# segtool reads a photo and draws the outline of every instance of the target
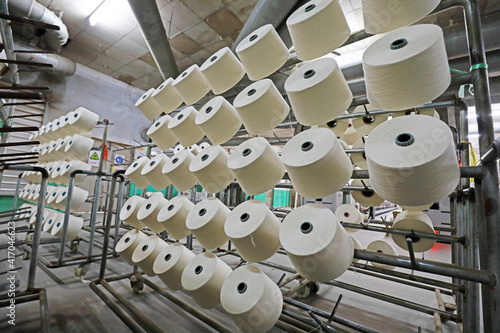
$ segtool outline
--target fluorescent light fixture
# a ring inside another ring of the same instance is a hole
[[[89,22],[91,26],[93,26],[100,22],[101,20],[107,16],[112,15],[116,12],[116,6],[120,4],[121,0],[103,0],[97,8],[90,14],[89,18]]]

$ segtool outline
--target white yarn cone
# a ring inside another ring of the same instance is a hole
[[[257,29],[242,40],[237,46],[235,50],[245,69],[250,80],[254,81],[262,79],[279,70],[285,63],[288,59],[289,55],[288,49],[279,36],[274,28],[271,24],[267,24]]]
[[[168,114],[175,110],[181,105],[183,101],[176,90],[173,85],[174,80],[173,78],[169,78],[161,84],[158,88],[156,88],[154,92],[152,92],[151,96],[158,104],[165,113]]]
[[[186,226],[193,234],[203,247],[210,251],[218,248],[225,244],[228,240],[228,236],[224,233],[224,224],[230,211],[218,198],[210,197],[199,202],[191,211],[186,218]]]
[[[251,265],[246,265],[235,269],[226,279],[221,290],[221,303],[223,307],[229,314],[240,330],[245,333],[257,333],[266,332],[273,328],[280,317],[283,305],[283,297],[280,289],[274,281],[256,267]]]
[[[290,108],[273,82],[269,79],[263,79],[248,86],[239,93],[234,100],[233,104],[241,119],[248,133],[254,135],[261,134],[273,129],[283,121],[289,113]]]
[[[366,116],[360,117],[352,118],[352,123],[355,128],[361,135],[366,136],[375,128],[382,123],[388,120],[389,114],[377,114],[379,115],[370,114],[370,111],[377,111],[377,109],[369,104],[364,106],[360,106],[356,107],[353,113],[364,113]],[[368,111],[368,114],[365,112]]]
[[[242,126],[242,122],[234,107],[222,96],[216,96],[203,106],[198,113],[195,120],[195,124],[201,129],[214,145],[221,144],[232,138]]]
[[[216,193],[226,188],[235,178],[232,172],[227,165],[227,162],[229,155],[221,146],[212,146],[205,149],[192,160],[189,166],[189,171],[196,177],[200,184],[207,193]]]
[[[450,86],[451,78],[442,30],[438,25],[425,24],[403,28],[390,33],[374,42],[365,52],[363,56],[363,65],[366,81],[367,97],[372,106],[387,110],[401,110],[415,107],[437,98]]]
[[[141,156],[128,167],[124,175],[129,178],[139,189],[145,189],[150,185],[150,181],[145,177],[141,173],[144,167],[150,164],[151,160],[145,156]]]
[[[142,229],[144,227],[137,218],[137,214],[139,210],[142,205],[146,200],[145,198],[135,195],[127,200],[122,207],[120,213],[119,219],[129,224],[138,229]]]
[[[48,153],[53,144],[55,144],[55,142],[53,139],[46,144],[44,145],[40,155],[39,156],[39,161],[48,162],[48,161],[52,161],[52,159],[49,153]]]
[[[335,214],[337,219],[340,223],[360,224],[364,222],[364,218],[360,211],[353,205],[349,204],[343,204],[336,208]],[[350,233],[354,233],[360,230],[358,229],[345,227],[345,230]]]
[[[282,178],[285,172],[285,168],[281,160],[276,152],[271,146],[267,140],[261,137],[257,137],[246,141],[239,145],[231,154],[228,159],[227,164],[232,171],[238,181],[244,192],[251,195],[255,195],[263,193],[274,187]]]
[[[181,277],[181,283],[183,288],[197,303],[201,307],[205,309],[214,308],[220,304],[220,293],[222,285],[233,269],[211,252],[204,252],[194,257],[186,266]]]
[[[72,136],[76,134],[80,133],[79,129],[71,125],[69,121],[74,115],[74,111],[71,111],[66,114],[63,121],[60,126],[61,129],[62,127],[62,130],[68,133],[68,135]]]
[[[61,138],[67,135],[69,135],[69,133],[64,130],[61,126],[65,118],[65,116],[61,116],[54,120],[53,123],[52,131],[55,133],[58,138]]]
[[[196,184],[196,178],[189,170],[189,164],[193,161],[194,157],[192,153],[187,150],[183,150],[173,156],[169,161],[167,161],[162,169],[163,174],[170,180],[176,189],[180,192],[186,191],[192,187]]]
[[[186,147],[193,145],[199,141],[204,137],[203,131],[196,125],[195,120],[198,113],[194,107],[190,106],[185,108],[174,117],[168,124],[168,128],[174,135],[183,146]]]
[[[199,146],[196,144],[194,144],[188,147],[187,148],[188,152],[189,150],[195,157],[199,152]]]
[[[84,222],[83,218],[72,215],[69,216],[68,227],[66,237],[66,242],[70,242],[76,238],[82,228]],[[56,220],[55,225],[51,229],[51,235],[60,238],[62,237],[62,233],[64,218]],[[62,215],[62,214],[58,216],[60,217]]]
[[[163,110],[156,100],[152,96],[156,89],[151,88],[140,97],[137,101],[135,105],[149,120],[153,120],[163,112]]]
[[[85,190],[75,186],[74,188],[73,186],[73,191],[71,200],[70,205],[70,211],[73,212],[79,209],[85,202],[89,194],[89,192]],[[56,199],[56,203],[59,207],[63,207],[65,208],[61,210],[66,210],[66,207],[68,191],[62,191],[62,192]]]
[[[153,271],[165,284],[169,289],[174,291],[182,289],[181,279],[182,273],[186,266],[195,256],[195,254],[180,243],[175,243],[168,246],[161,251],[157,257],[153,265]]]
[[[349,145],[353,145],[362,137],[361,133],[358,132],[352,124],[350,120],[348,126],[347,130],[340,136],[340,139],[347,143]]]
[[[293,265],[299,274],[305,278],[317,282],[326,282],[341,276],[348,268],[352,262],[354,250],[352,242],[348,234],[337,220],[332,211],[323,206],[315,204],[309,204],[298,208],[292,211],[283,221],[279,234],[281,243],[286,251]]]
[[[392,227],[396,229],[406,230],[410,233],[411,231],[431,234],[435,233],[432,221],[425,213],[413,211],[404,211],[397,216]],[[424,238],[412,237],[413,249],[416,252],[424,252],[430,250],[435,244],[435,240]],[[393,241],[401,248],[408,251],[408,245],[406,240],[407,236],[403,235],[391,234]]]
[[[163,153],[159,153],[147,164],[142,168],[141,172],[141,176],[144,176],[148,181],[156,190],[160,191],[165,188],[171,184],[170,180],[162,173],[162,169],[164,165],[168,162],[169,158],[165,155]]]
[[[351,153],[350,156],[352,161],[358,168],[366,170],[367,168],[367,164],[366,155],[363,151],[363,153]],[[364,149],[365,147],[365,142],[366,138],[362,137],[362,138],[356,141],[352,146],[353,149]]]
[[[188,215],[195,205],[184,196],[180,195],[175,197],[164,207],[161,210],[158,214],[157,219],[160,224],[162,224],[163,228],[172,236],[172,238],[177,240],[188,236],[191,232],[186,226],[186,220]]]
[[[173,85],[176,90],[186,105],[191,105],[197,102],[205,96],[210,90],[209,86],[200,70],[200,69],[197,65],[193,65],[182,73],[174,80]]]
[[[52,214],[52,217],[46,220],[47,221],[43,224],[42,231],[49,233],[50,233],[52,229],[58,221],[64,221],[64,213],[56,212],[56,215]]]
[[[56,200],[59,195],[65,191],[67,191],[67,188],[65,187],[57,187],[57,189],[55,191],[51,192],[49,196],[46,200],[46,205],[55,209],[65,210],[65,207],[61,206],[62,205],[57,204]]]
[[[68,154],[73,157],[82,160],[88,160],[88,155],[94,144],[94,140],[78,134],[75,134],[72,138],[64,150],[66,154]]]
[[[352,236],[350,236],[351,240],[353,244],[354,249],[357,250],[363,250],[363,247],[361,243],[356,239]],[[359,262],[359,259],[353,258],[353,262],[355,263]]]
[[[83,107],[78,107],[74,112],[72,116],[68,121],[72,128],[78,129],[80,133],[87,133],[93,130],[93,129],[97,124],[99,120],[99,115]]]
[[[280,246],[279,234],[280,224],[279,220],[270,210],[265,203],[258,200],[249,200],[237,206],[229,215],[226,220],[224,228],[225,232],[235,246],[242,258],[248,262],[260,262],[266,260],[276,253]]]
[[[62,160],[65,158],[65,154],[62,153],[58,151],[56,151],[56,149],[60,144],[63,140],[64,139],[58,138],[53,145],[49,148],[48,153],[49,154],[51,159],[54,160]]]
[[[309,126],[323,124],[343,114],[351,104],[353,96],[342,73],[335,60],[331,58],[324,58],[315,60],[303,65],[289,76],[285,83],[285,89],[298,123]]]
[[[57,178],[60,183],[64,185],[69,185],[70,176],[73,171],[79,170],[90,171],[92,166],[82,161],[76,160],[72,160],[63,166],[63,170],[59,171],[59,175]],[[84,181],[87,175],[83,174],[77,174],[75,177],[75,185],[79,184]]]
[[[199,148],[200,152],[205,149],[210,147],[211,146],[210,144],[206,142],[203,142],[199,144]]]
[[[46,222],[46,218],[51,210],[44,208],[42,211],[42,217],[40,221],[40,222],[42,225]],[[29,222],[30,226],[34,226],[37,216],[37,212],[35,208],[35,213],[30,216]]]
[[[163,224],[159,223],[157,218],[158,214],[162,208],[168,206],[168,200],[164,198],[162,193],[156,192],[149,198],[143,202],[139,209],[137,213],[137,218],[144,226],[148,227],[151,231],[155,233],[159,233],[165,230]]]
[[[385,201],[373,191],[364,190],[362,191],[351,191],[351,194],[355,201],[364,206],[375,207],[382,204]],[[367,179],[362,180],[358,179],[354,179],[351,184],[353,186],[365,186],[370,187],[371,185],[370,181]]]
[[[169,123],[172,119],[169,115],[165,115],[159,119],[150,127],[146,133],[161,150],[167,150],[174,146],[178,141],[174,134],[168,128]]]
[[[382,240],[374,240],[376,241],[372,241],[367,247],[366,250],[372,252],[374,252],[396,256],[398,255],[397,252],[392,245]],[[392,270],[396,267],[389,265],[373,262],[371,262],[372,266],[383,269],[390,270]]]
[[[431,13],[437,6],[440,2],[439,0],[415,1],[397,0],[388,5],[387,1],[383,0],[362,0],[362,6],[365,31],[370,34],[380,34],[410,25],[418,21]]]
[[[447,196],[453,191],[460,181],[460,172],[452,132],[445,123],[435,118],[414,115],[410,116],[399,117],[382,124],[372,131],[366,140],[365,149],[370,177],[370,181],[374,189],[380,197],[397,204],[407,206],[429,206]]]
[[[350,35],[350,29],[341,7],[337,0],[312,0],[300,7],[289,16],[286,22],[298,59],[303,60],[312,60],[328,54],[339,47],[346,42]]]
[[[139,244],[147,241],[148,237],[147,235],[136,229],[133,229],[124,234],[118,242],[115,248],[116,252],[130,265],[134,265],[132,258],[133,253]]]
[[[245,74],[245,69],[238,59],[232,52],[230,48],[224,47],[215,53],[201,65],[200,69],[207,82],[214,94],[218,95],[223,93],[235,86],[243,77]]]
[[[346,185],[352,174],[353,169],[350,160],[332,131],[322,128],[312,128],[293,137],[287,142],[282,151],[282,161],[286,168],[295,190],[301,195],[310,198],[320,198],[328,196],[340,190],[345,185]]]
[[[169,245],[156,235],[151,235],[145,240],[140,242],[135,249],[132,255],[132,262],[137,265],[138,265],[141,270],[149,276],[155,276],[153,269],[154,262],[158,256],[161,251]]]

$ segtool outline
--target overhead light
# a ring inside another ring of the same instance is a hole
[[[114,11],[114,5],[118,3],[119,3],[119,1],[113,0],[105,0],[100,3],[100,5],[90,14],[89,18],[89,22],[91,26],[93,26],[100,22],[101,20],[109,14],[112,14]]]

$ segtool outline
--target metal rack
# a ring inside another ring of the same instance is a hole
[[[479,128],[481,161],[478,166],[470,166],[468,149],[459,143],[468,139],[467,107],[461,100],[454,100],[427,104],[415,109],[437,107],[454,107],[458,119],[457,142],[462,165],[461,170],[462,181],[451,197],[451,235],[431,235],[374,226],[371,220],[358,227],[375,232],[387,232],[405,235],[409,246],[409,257],[395,256],[355,249],[355,259],[390,265],[411,270],[411,274],[393,271],[353,262],[349,270],[367,275],[433,292],[438,301],[438,309],[338,281],[331,281],[326,284],[428,314],[434,319],[437,331],[441,326],[441,320],[449,320],[457,323],[459,331],[476,332],[481,331],[479,319],[482,315],[484,332],[493,332],[500,324],[498,305],[500,301],[500,290],[497,285],[500,277],[500,244],[500,210],[498,164],[500,152],[500,140],[495,141],[494,136],[487,68],[482,33],[479,0],[443,0],[434,13],[456,6],[461,6],[464,11],[469,46],[471,72],[453,76],[452,85],[474,84],[474,96]],[[105,277],[106,257],[103,251],[99,279],[91,283],[90,288],[135,332],[153,331],[164,332],[161,328],[142,313],[132,303],[111,286],[110,282],[129,278],[134,285],[146,285],[156,292],[179,305],[204,323],[221,332],[227,332],[228,328],[208,320],[204,316],[168,291],[145,278],[135,269],[132,273],[114,277]],[[287,305],[277,326],[283,325],[292,331],[308,328],[320,328],[326,331],[332,331],[333,323],[362,332],[374,332],[374,330],[340,317],[336,313],[341,297],[335,303],[334,309],[329,312],[307,305],[289,297],[301,288],[306,287],[313,289],[315,284],[300,278],[292,268],[270,262],[259,263],[293,275],[285,279],[285,273],[278,283],[281,287],[298,278],[299,284],[285,292],[284,301]],[[414,258],[412,247],[413,236],[449,241],[452,245],[452,264]],[[441,294],[453,295],[456,299],[456,312],[442,301]],[[110,199],[105,234],[106,243],[110,234],[113,204]],[[414,275],[414,271],[453,278],[451,283],[421,275]],[[229,243],[228,249],[218,249],[218,255],[239,256]],[[347,44],[369,37],[364,31],[352,35]],[[368,171],[355,171],[352,179],[369,179]],[[127,309],[121,307],[99,289],[100,284]],[[368,104],[367,97],[355,98],[351,106]],[[307,312],[309,317],[292,312],[288,305]],[[114,173],[111,194],[116,190],[116,180],[122,172]],[[366,188],[349,186],[345,190],[363,190]],[[345,115],[338,118],[353,118],[361,115]],[[471,187],[469,178],[474,178],[475,187]],[[370,114],[390,113],[387,111],[375,111]],[[293,64],[294,59],[286,64]]]

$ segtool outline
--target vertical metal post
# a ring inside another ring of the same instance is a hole
[[[19,196],[20,184],[22,177],[23,173],[20,173],[17,178],[15,194],[13,200],[12,210],[14,210],[17,208],[18,196]],[[13,214],[10,221],[12,222],[15,216]],[[0,182],[1,184],[1,179]]]
[[[87,263],[90,263],[92,260],[92,254],[95,232],[96,223],[99,203],[99,195],[101,186],[103,169],[104,163],[103,159],[105,147],[106,147],[109,122],[107,119],[103,119],[104,126],[104,130],[101,148],[100,150],[101,156],[99,163],[96,181],[94,191],[94,201],[92,207],[91,215],[90,220],[90,226],[89,245],[87,259]]]
[[[43,213],[45,202],[45,195],[43,195],[46,191],[49,176],[47,170],[37,167],[35,171],[41,172],[42,176],[40,187],[40,194],[38,202],[37,210],[37,214],[35,224],[32,245],[31,257],[29,267],[27,289],[29,291],[33,291],[35,288],[35,282],[36,272],[38,257],[38,251],[40,243],[40,239],[42,226],[42,221]]]
[[[123,179],[120,183],[118,192],[117,205],[115,217],[115,231],[113,245],[113,256],[117,256],[116,250],[116,246],[118,241],[119,234],[121,221],[119,216],[120,216],[123,198],[123,191],[125,183]],[[110,198],[113,198],[113,194],[110,189]]]
[[[75,177],[75,172],[72,172],[70,176],[69,184],[67,188],[68,194],[67,192],[66,203],[64,218],[62,229],[62,233],[60,242],[60,246],[58,258],[58,264],[60,267],[63,263],[63,259],[65,248],[65,244],[66,240],[70,214],[71,212],[71,201],[73,193]]]
[[[490,91],[483,36],[481,28],[481,17],[479,0],[462,0],[466,22],[471,70],[473,78],[475,103],[478,126],[480,151],[481,155],[485,154],[494,139],[494,131],[491,106]],[[481,254],[482,259],[481,268],[490,270],[496,275],[497,285],[500,272],[500,244],[498,240],[500,236],[500,203],[498,161],[483,166],[483,176],[479,187],[482,192],[482,201],[478,201],[478,209],[484,210],[484,220],[477,223],[485,225],[482,228],[485,234],[480,235],[480,242],[486,243],[486,251]],[[490,332],[500,327],[500,317],[498,313],[500,309],[500,290],[499,286],[491,287],[482,285],[484,330]]]

